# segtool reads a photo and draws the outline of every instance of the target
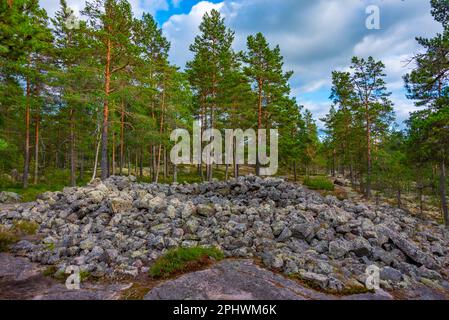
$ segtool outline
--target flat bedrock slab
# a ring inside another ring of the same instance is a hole
[[[145,296],[144,300],[323,300],[342,299],[338,297],[321,293],[304,287],[294,281],[272,272],[268,270],[263,269],[250,260],[226,260],[215,265],[209,269],[184,275],[174,280],[168,281],[154,288]],[[365,294],[355,295],[347,298],[362,300],[377,300],[392,299],[392,296],[385,292],[381,291],[379,293],[373,294]]]
[[[45,268],[29,261],[27,258],[19,257],[15,257],[6,253],[0,253],[0,300],[114,300],[119,299],[122,291],[127,288],[127,285],[121,284],[101,284],[81,283],[81,290],[68,290],[63,283],[60,283],[51,278],[43,276],[42,273]]]

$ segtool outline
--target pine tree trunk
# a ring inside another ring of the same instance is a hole
[[[97,139],[97,145],[96,149],[95,158],[94,167],[91,181],[92,181],[96,178],[98,166],[98,162],[100,150],[101,140],[101,133],[99,133],[99,135]]]
[[[366,108],[367,115],[366,118],[366,123],[367,123],[366,127],[367,133],[367,171],[366,192],[366,196],[369,200],[371,197],[371,181],[372,165],[371,144],[371,127],[370,118],[368,112],[368,105]]]
[[[79,175],[79,179],[82,181],[84,178],[84,154],[81,150],[79,158],[80,160]]]
[[[35,152],[34,159],[35,157],[34,170],[34,177],[33,181],[34,185],[37,185],[38,184],[39,166],[39,129],[40,121],[38,113],[36,116],[35,122]]]
[[[350,165],[350,173],[351,187],[354,188],[355,184],[355,179],[354,175],[353,162],[351,158]]]
[[[116,150],[115,135],[115,131],[112,136],[112,175],[115,176],[116,172]]]
[[[124,161],[124,124],[125,112],[124,103],[122,99],[121,104],[121,111],[120,130],[120,175],[124,174],[123,173]]]
[[[297,182],[297,166],[296,161],[297,160],[293,161],[293,168],[294,178],[294,182]]]
[[[74,111],[73,107],[71,107],[70,112],[70,163],[70,185],[73,187],[77,186],[76,185],[76,168],[75,149],[75,136],[74,129],[75,125],[74,120]]]
[[[162,134],[164,130],[164,124],[165,104],[165,88],[164,86],[162,93],[161,115],[160,124],[160,138],[162,138]],[[155,182],[158,183],[159,179],[160,170],[161,158],[162,149],[162,145],[160,142],[158,149],[157,161],[156,168]]]
[[[150,145],[149,152],[149,158],[150,162],[149,166],[150,172],[150,178],[153,183],[154,181],[154,163],[153,152],[154,150],[152,145]]]
[[[446,182],[445,162],[443,159],[440,164],[440,189],[441,205],[443,213],[443,217],[445,225],[449,227],[449,220],[448,207],[446,195],[447,195]]]
[[[132,176],[131,175],[131,156],[129,148],[127,149],[128,157],[128,177]]]
[[[152,182],[156,182],[156,158],[157,154],[156,151],[156,147],[154,144],[152,147],[152,173],[153,171],[152,178]]]
[[[139,163],[139,154],[140,153],[136,152],[135,161],[135,177],[138,177]]]
[[[262,99],[263,85],[262,80],[259,80],[258,83],[258,130],[261,129],[262,125]],[[258,142],[258,132],[257,130],[256,139],[256,166],[256,175],[259,176],[260,174],[260,163],[258,151],[259,147]]]
[[[164,167],[163,174],[164,178],[164,182],[168,181],[167,180],[167,172],[168,168],[167,163],[167,151],[165,147],[164,149],[164,159],[163,157]]]
[[[29,163],[30,159],[30,102],[31,96],[30,98],[31,93],[30,82],[28,78],[27,77],[26,86],[26,108],[25,121],[26,125],[25,140],[25,147],[24,164],[23,179],[22,177],[23,188],[28,188]]]
[[[112,43],[109,38],[107,41],[107,46],[105,72],[105,85],[104,90],[105,96],[104,100],[103,113],[102,141],[102,147],[101,170],[101,176],[102,180],[108,179],[109,174],[108,157],[108,136],[109,114],[109,95],[110,91],[111,71],[111,57]],[[111,36],[110,34],[107,36]],[[110,27],[109,30],[110,33]]]
[[[140,161],[139,165],[140,169],[140,177],[142,180],[143,176],[143,149],[141,146],[140,153]]]

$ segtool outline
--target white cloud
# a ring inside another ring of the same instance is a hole
[[[365,57],[372,55],[376,60],[382,60],[386,66],[388,89],[393,92],[392,99],[395,103],[399,122],[405,119],[413,108],[413,103],[405,98],[402,77],[412,67],[406,64],[411,55],[420,49],[414,37],[419,36],[432,37],[441,27],[431,18],[429,1],[417,0],[400,1],[392,0],[373,0],[369,3],[380,6],[381,22],[381,30],[368,30],[365,26],[367,2],[357,0],[285,0],[281,1],[259,0],[224,0],[220,5],[204,2],[193,7],[191,13],[180,16],[172,16],[162,28],[173,45],[171,61],[183,67],[191,57],[188,48],[197,33],[202,13],[213,8],[218,8],[226,18],[227,26],[236,31],[235,50],[245,49],[246,37],[257,32],[263,32],[272,45],[279,44],[285,59],[285,68],[295,72],[292,82],[292,90],[301,102],[301,95],[330,90],[331,70],[347,70],[353,55]],[[310,100],[301,103],[316,113],[316,118],[322,117],[328,110],[330,103]]]
[[[58,0],[40,0],[39,2],[41,6],[45,9],[50,17],[53,17],[56,11],[58,11],[60,7],[60,1]],[[85,0],[67,0],[67,3],[69,7],[73,9],[76,15],[79,16],[79,12],[83,9],[84,9],[85,4]]]
[[[194,39],[198,32],[198,28],[205,13],[209,12],[213,9],[219,10],[223,7],[223,3],[215,4],[205,1],[203,1],[193,6],[189,14],[172,15],[169,20],[163,24],[163,28],[164,34],[172,44],[170,54],[171,61],[176,64],[183,67],[185,64],[192,56],[189,50],[190,43],[193,43]]]
[[[160,10],[169,10],[169,5],[168,0],[128,0],[131,5],[133,12],[137,17],[141,16],[143,12],[147,12],[153,14]],[[55,12],[59,10],[59,0],[40,0],[41,7],[45,8],[49,16],[53,17]],[[86,0],[67,0],[68,5],[73,9],[78,17],[80,12],[85,6]],[[177,0],[178,4],[181,0]]]
[[[168,10],[169,8],[169,4],[167,0],[128,0],[131,4],[133,8],[134,13],[139,17],[141,16],[143,12],[154,14],[158,11],[161,10]]]
[[[347,70],[353,55],[365,57],[371,55],[377,60],[382,60],[386,66],[388,88],[393,92],[392,99],[395,103],[399,121],[403,120],[409,111],[413,109],[413,104],[404,97],[402,76],[409,71],[411,66],[406,63],[412,54],[419,51],[419,47],[415,40],[416,36],[432,37],[441,27],[431,18],[429,0],[370,0],[369,2],[357,0],[284,0],[280,1],[264,0],[225,0],[216,4],[204,0],[194,5],[188,14],[173,15],[163,25],[163,31],[172,44],[170,60],[183,68],[192,57],[189,47],[198,33],[198,27],[204,13],[216,8],[225,16],[227,25],[236,32],[234,48],[239,51],[245,49],[247,35],[263,32],[272,45],[279,44],[285,59],[285,68],[295,72],[292,82],[292,88],[299,101],[304,93],[309,97],[316,93],[330,90],[331,70]],[[168,10],[170,6],[177,7],[182,0],[130,0],[134,12],[139,15],[145,10],[154,13],[159,10]],[[380,6],[381,30],[368,30],[365,26],[366,13],[364,8],[370,3]],[[330,103],[309,100],[306,104],[317,114],[317,118],[327,112]],[[52,13],[58,6],[58,0],[41,0],[41,4]],[[75,8],[81,9],[84,5],[84,0],[68,0],[69,4]],[[321,94],[321,100],[326,99],[326,94]]]

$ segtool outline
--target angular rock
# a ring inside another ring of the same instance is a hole
[[[400,283],[398,282],[402,281],[402,273],[398,270],[387,266],[383,268],[382,268],[380,273],[380,277],[382,280],[386,280],[391,281],[395,283]]]
[[[306,223],[302,224],[299,224],[295,225],[291,228],[292,236],[301,239],[305,240],[309,242],[313,239],[314,235],[314,228],[310,224]]]
[[[372,247],[370,243],[364,238],[360,237],[358,237],[352,241],[352,244],[351,251],[355,253],[358,257],[369,256],[371,255]]]
[[[417,263],[425,266],[430,269],[438,269],[439,266],[434,258],[428,254],[419,249],[416,245],[406,239],[397,233],[387,227],[383,226],[379,230],[384,234],[388,236],[395,245],[405,254],[411,259]]]
[[[340,239],[336,240],[329,243],[329,254],[334,258],[338,259],[343,257],[351,250],[351,246],[350,245],[347,241]]]

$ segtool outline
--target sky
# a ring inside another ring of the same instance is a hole
[[[186,0],[130,0],[135,15],[139,16],[144,12],[149,12],[155,16],[165,35],[171,43],[170,61],[182,68],[193,57],[188,48],[197,33],[203,15],[213,9],[219,10],[225,19],[228,27],[235,31],[234,50],[244,50],[246,46],[246,38],[250,35],[262,31],[272,46],[279,45],[285,61],[285,70],[295,71],[291,81],[292,93],[300,104],[311,110],[317,120],[325,116],[330,106],[331,71],[336,70],[344,71],[349,69],[351,58],[355,56],[365,57],[372,56],[377,60],[382,60],[386,66],[388,90],[392,92],[391,99],[395,105],[397,122],[400,126],[416,108],[412,101],[406,99],[402,77],[412,69],[413,65],[408,63],[411,56],[421,50],[415,37],[431,37],[441,30],[441,26],[435,22],[430,14],[429,0],[212,0],[208,1]],[[370,4],[379,7],[380,29],[368,29],[365,24],[370,15],[365,11]],[[51,17],[58,8],[59,0],[40,0],[41,4],[48,12]],[[67,0],[68,4],[77,12],[84,7],[85,0]],[[323,124],[318,120],[319,127]]]

